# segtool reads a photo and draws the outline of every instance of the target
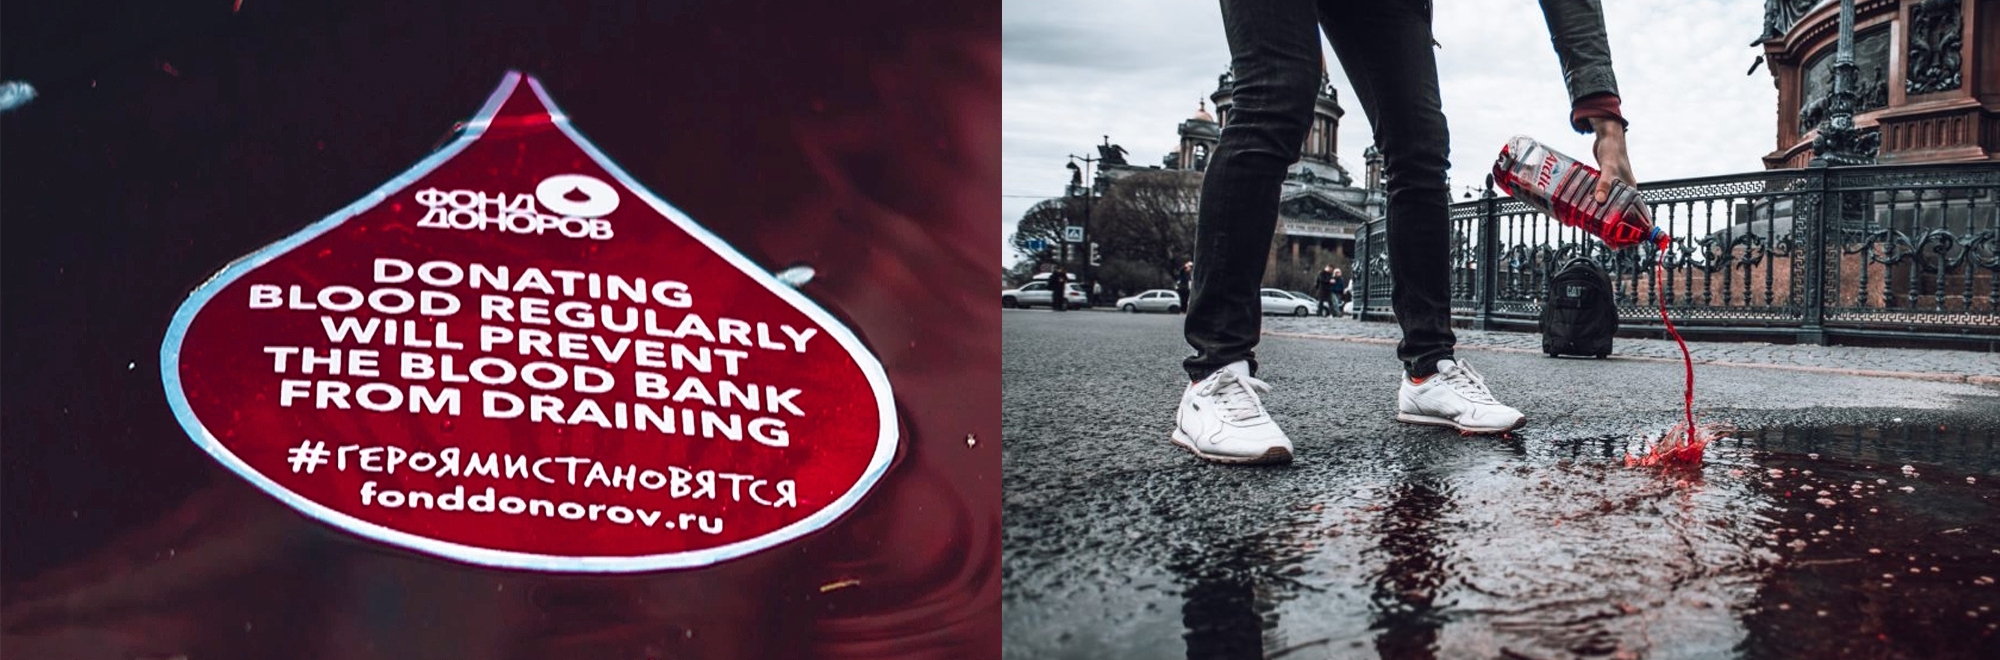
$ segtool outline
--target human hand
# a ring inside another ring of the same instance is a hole
[[[1626,147],[1624,124],[1616,119],[1600,118],[1589,118],[1595,138],[1593,153],[1602,174],[1595,190],[1595,199],[1601,203],[1608,200],[1613,180],[1620,181],[1636,190],[1636,178],[1633,174]]]

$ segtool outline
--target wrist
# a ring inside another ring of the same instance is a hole
[[[1571,120],[1573,128],[1580,132],[1593,132],[1599,130],[1604,120],[1617,124],[1621,131],[1627,124],[1622,115],[1620,97],[1611,93],[1598,93],[1573,101]]]

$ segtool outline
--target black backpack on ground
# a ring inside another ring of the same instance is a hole
[[[1610,278],[1604,269],[1591,259],[1579,257],[1571,260],[1549,280],[1549,289],[1539,322],[1539,329],[1543,336],[1543,352],[1552,357],[1563,355],[1605,357],[1612,352],[1613,337],[1620,326]]]

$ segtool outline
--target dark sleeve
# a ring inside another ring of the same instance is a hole
[[[1573,104],[1593,95],[1604,93],[1618,94],[1600,0],[1539,0],[1563,71],[1569,96]]]

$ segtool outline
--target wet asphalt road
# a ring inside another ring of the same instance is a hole
[[[1178,316],[1036,311],[1004,315],[1004,639],[1007,658],[2000,658],[2000,403],[2000,387],[1731,367],[1698,367],[1697,415],[1737,426],[1737,436],[1714,445],[1700,470],[1672,472],[1623,467],[1621,458],[1642,434],[1662,431],[1680,413],[1681,366],[1656,362],[1559,360],[1517,353],[1462,351],[1502,399],[1529,415],[1530,425],[1513,437],[1465,438],[1446,430],[1397,424],[1392,419],[1398,366],[1388,345],[1267,336],[1259,351],[1263,377],[1276,388],[1264,401],[1298,448],[1295,464],[1274,468],[1232,468],[1204,464],[1166,441],[1183,380]]]

